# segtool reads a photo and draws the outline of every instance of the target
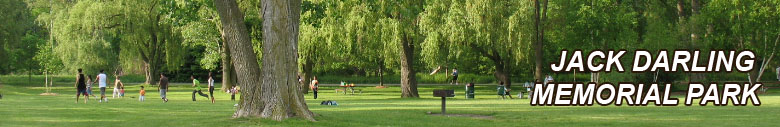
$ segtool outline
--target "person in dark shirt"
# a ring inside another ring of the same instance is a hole
[[[453,76],[452,80],[450,84],[452,85],[453,84],[458,85],[458,74],[459,76],[458,71],[457,69],[453,69],[452,72],[451,76]]]
[[[89,94],[88,96],[86,85],[85,77],[83,73],[82,74],[82,69],[78,69],[78,75],[76,80],[76,84],[75,85],[77,90],[76,101],[77,104],[80,98],[80,95],[84,95],[84,103],[86,104],[88,100]]]
[[[162,99],[164,102],[168,102],[168,99],[166,98],[166,94],[168,90],[168,79],[165,75],[161,73],[160,76],[161,76],[160,78],[158,90]]]

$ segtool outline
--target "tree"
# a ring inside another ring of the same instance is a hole
[[[549,0],[544,0],[544,2],[540,4],[540,0],[534,0],[535,16],[534,14],[535,22],[534,20],[535,28],[535,34],[534,38],[535,40],[533,44],[534,45],[535,57],[535,64],[534,79],[540,80],[541,81],[543,77],[542,76],[542,71],[544,60],[544,56],[543,52],[544,48],[544,25],[543,23],[547,21],[548,3]]]
[[[245,26],[243,26],[243,14],[238,10],[238,6],[234,0],[216,0],[215,3],[220,16],[224,31],[223,36],[230,47],[231,57],[238,73],[239,81],[243,88],[241,101],[234,117],[258,117],[270,118],[274,120],[282,120],[292,116],[299,116],[305,119],[313,121],[313,113],[309,111],[298,88],[301,86],[297,84],[296,78],[297,70],[297,57],[298,24],[300,17],[300,1],[295,1],[271,0],[262,2],[263,12],[263,34],[264,38],[263,57],[263,67],[262,74],[256,60],[256,56],[252,53],[250,48],[249,35]]]
[[[382,34],[390,34],[393,41],[390,41],[397,44],[400,64],[401,82],[401,90],[402,92],[401,97],[406,98],[418,98],[416,71],[414,67],[415,60],[415,51],[419,50],[419,47],[416,47],[421,39],[421,37],[418,32],[419,27],[417,27],[418,22],[417,18],[423,10],[424,1],[379,1],[380,9],[380,21],[384,20],[385,22],[383,27],[387,27],[393,32],[385,32]]]
[[[484,58],[493,63],[493,74],[497,80],[503,82],[509,87],[511,86],[511,74],[512,70],[517,64],[517,60],[523,58],[525,53],[530,49],[528,45],[530,40],[530,25],[525,25],[521,22],[530,22],[531,8],[528,8],[531,2],[515,1],[486,1],[468,0],[462,1],[456,0],[451,2],[447,1],[441,1],[430,3],[421,17],[421,33],[427,33],[423,46],[424,57],[428,63],[434,65],[448,64],[440,61],[458,61],[457,59],[463,57],[477,57]],[[462,61],[465,62],[474,62],[472,61]]]

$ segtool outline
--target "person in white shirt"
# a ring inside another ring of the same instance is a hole
[[[209,77],[207,81],[208,85],[208,89],[212,104],[216,102],[215,101],[213,94],[215,88],[214,84],[215,80],[213,79],[212,74],[213,73],[209,72]]]
[[[544,83],[545,85],[551,82],[555,82],[554,81],[553,77],[548,74],[545,76]]]
[[[108,102],[108,100],[105,96],[105,92],[107,84],[106,81],[107,81],[106,74],[104,74],[104,70],[100,70],[100,74],[97,75],[95,81],[93,81],[93,83],[94,85],[94,82],[98,82],[100,91],[101,93],[101,100],[98,101],[100,102],[104,102],[102,101]]]
[[[776,70],[778,81],[780,81],[780,66],[778,66],[778,68]]]

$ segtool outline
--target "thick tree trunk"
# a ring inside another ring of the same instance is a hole
[[[263,71],[263,94],[268,96],[261,97],[266,101],[265,109],[260,116],[269,117],[274,120],[282,120],[292,116],[299,116],[310,121],[314,121],[313,114],[308,108],[304,100],[303,95],[299,90],[300,86],[297,81],[297,74],[298,68],[297,59],[298,24],[299,26],[301,0],[262,0],[263,16]]]
[[[499,58],[494,58],[495,68],[496,69],[494,73],[495,78],[500,81],[503,82],[506,87],[507,88],[511,88],[511,82],[509,74],[508,74],[504,71],[506,70],[504,62]],[[498,55],[497,53],[496,56]]]
[[[414,48],[412,44],[406,34],[407,33],[401,33],[404,34],[401,40],[401,53],[400,57],[401,67],[401,82],[402,98],[419,98],[419,94],[418,94],[416,77],[415,72],[412,66],[413,62],[413,52]]]
[[[262,94],[260,90],[261,78],[260,68],[257,62],[257,57],[253,51],[250,38],[246,27],[244,23],[244,14],[238,10],[238,6],[235,0],[215,0],[215,5],[220,16],[220,20],[223,26],[223,31],[222,36],[228,45],[230,53],[230,57],[237,73],[236,77],[240,77],[238,81],[241,89],[240,91],[241,95],[239,104],[233,117],[259,117],[264,109],[264,102],[261,98]]]

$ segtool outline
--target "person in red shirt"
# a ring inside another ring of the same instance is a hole
[[[310,84],[310,88],[313,92],[314,99],[317,99],[318,97],[318,81],[315,75],[313,78],[313,79]]]

